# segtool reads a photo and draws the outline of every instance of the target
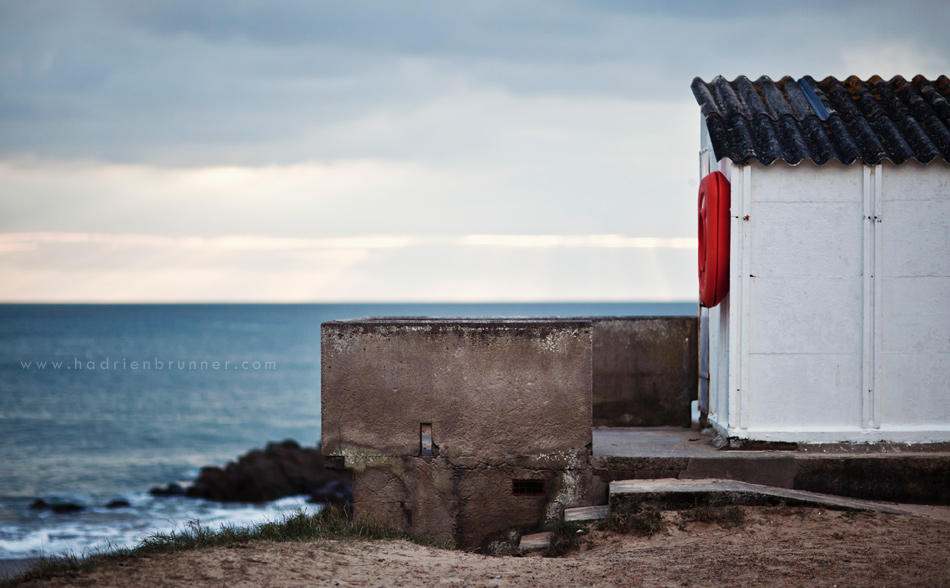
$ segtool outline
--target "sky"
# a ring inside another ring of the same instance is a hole
[[[950,72],[950,2],[738,2],[582,0],[360,1],[341,2],[0,0],[0,302],[315,302],[696,301],[696,215],[700,115],[689,86],[694,77],[883,76],[922,74],[931,79]]]

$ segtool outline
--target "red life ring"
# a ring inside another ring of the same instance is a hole
[[[728,292],[729,288],[730,218],[731,191],[729,182],[721,172],[715,171],[702,178],[699,189],[699,232],[698,236],[700,300],[703,306],[710,308],[719,304]]]

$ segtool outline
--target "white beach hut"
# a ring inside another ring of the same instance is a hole
[[[913,79],[783,79],[694,80],[692,90],[702,110],[700,177],[719,170],[725,177],[730,194],[728,247],[708,254],[728,257],[728,292],[717,305],[702,310],[700,405],[711,426],[728,438],[791,442],[892,442],[921,443],[950,441],[950,80],[944,75],[933,81],[918,76]]]

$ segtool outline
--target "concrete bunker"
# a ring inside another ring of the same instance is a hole
[[[468,549],[490,550],[492,542],[560,518],[564,508],[602,504],[607,498],[607,484],[591,469],[593,426],[638,422],[649,424],[690,426],[690,402],[696,398],[697,319],[693,317],[633,317],[625,318],[478,319],[374,318],[327,322],[322,325],[322,448],[332,465],[353,471],[355,513]]]

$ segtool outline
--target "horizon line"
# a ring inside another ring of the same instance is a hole
[[[343,237],[310,238],[304,237],[282,237],[254,234],[233,234],[209,237],[197,236],[174,236],[140,233],[45,232],[0,232],[0,254],[31,251],[42,245],[75,244],[97,244],[115,247],[130,247],[139,246],[165,248],[246,251],[370,249],[394,249],[418,246],[504,247],[515,248],[694,249],[698,246],[696,237],[639,237],[615,234],[522,234],[480,233],[448,236],[430,235],[380,234]]]

